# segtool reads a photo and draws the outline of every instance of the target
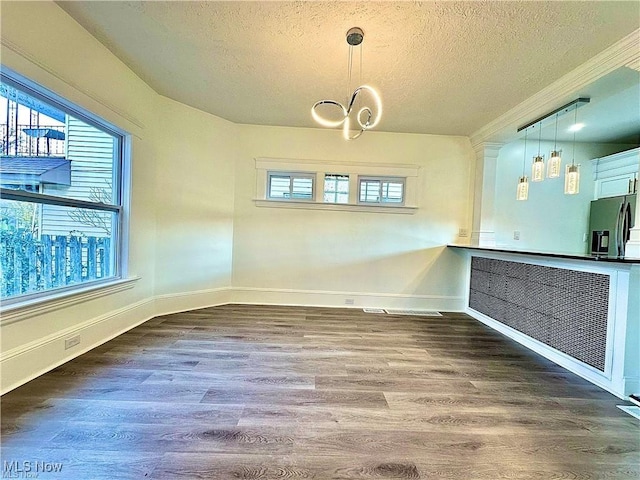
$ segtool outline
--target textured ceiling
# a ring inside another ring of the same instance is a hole
[[[539,1],[431,2],[146,2],[77,1],[57,3],[160,94],[237,123],[307,127],[316,127],[309,113],[312,103],[326,98],[344,101],[347,93],[347,46],[344,33],[353,25],[364,29],[362,82],[377,87],[384,102],[384,115],[377,130],[399,132],[469,135],[639,27],[640,6],[638,2]]]

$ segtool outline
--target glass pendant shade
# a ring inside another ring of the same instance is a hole
[[[578,194],[579,192],[580,174],[579,169],[579,165],[572,164],[566,166],[565,177],[565,184],[564,193],[569,195]]]
[[[550,178],[556,178],[560,177],[561,171],[561,152],[553,150],[548,162],[548,166],[547,177]]]
[[[517,200],[522,201],[526,200],[528,199],[528,195],[529,185],[528,180],[526,176],[521,176],[519,180],[517,188]]]
[[[544,166],[544,157],[539,155],[534,157],[532,166],[531,181],[534,182],[539,182],[544,180],[545,173]]]

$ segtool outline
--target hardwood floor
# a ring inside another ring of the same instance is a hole
[[[359,310],[231,305],[155,318],[98,348],[1,397],[3,475],[27,466],[32,470],[10,478],[26,478],[40,468],[38,478],[91,479],[547,479],[640,479],[640,422],[616,408],[620,400],[462,314],[446,314],[442,317],[418,317],[365,314]]]

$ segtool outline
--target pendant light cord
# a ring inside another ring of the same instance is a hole
[[[522,177],[526,176],[525,175],[526,161],[526,153],[527,135],[528,131],[529,130],[525,129],[524,147],[523,162],[523,166]]]
[[[577,106],[575,107],[574,116],[573,136],[572,155],[572,166],[574,166],[575,162],[575,145],[576,133],[577,113]]]
[[[554,145],[554,152],[557,151],[557,140],[558,122],[558,115],[556,112],[555,124],[555,128]]]
[[[361,86],[362,82],[362,69],[363,51],[363,44],[361,43],[359,47],[360,51],[360,57],[359,76],[359,83]]]
[[[347,96],[347,104],[349,104],[351,92],[352,92],[351,88],[352,72],[353,50],[353,46],[349,44],[348,63],[348,75]]]
[[[539,135],[538,152],[538,157],[540,157],[541,147],[541,123],[538,124],[539,131]]]

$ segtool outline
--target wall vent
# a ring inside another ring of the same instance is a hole
[[[442,314],[439,312],[430,310],[408,309],[386,309],[386,314],[397,315],[424,316],[435,317],[442,317]]]

